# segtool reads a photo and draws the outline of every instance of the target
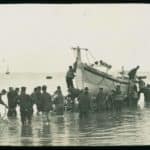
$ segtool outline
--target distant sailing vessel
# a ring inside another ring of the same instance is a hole
[[[1,72],[6,75],[9,75],[10,73],[9,69],[9,65],[7,61],[5,60],[7,59],[3,57],[1,61],[0,62],[0,72]]]
[[[103,89],[105,93],[109,93],[116,88],[117,85],[119,85],[123,95],[126,96],[128,95],[130,81],[127,75],[126,76],[122,67],[122,72],[120,72],[120,76],[118,77],[116,77],[113,75],[108,74],[108,70],[111,69],[112,66],[102,61],[96,61],[95,64],[91,64],[83,63],[82,61],[81,54],[81,50],[88,51],[88,50],[89,49],[76,47],[77,48],[71,48],[76,51],[76,55],[75,72],[76,73],[75,78],[76,88],[81,90],[87,87],[89,88],[89,92],[93,95],[97,94],[99,88],[103,88]],[[97,66],[99,63],[101,67],[102,66],[105,67],[107,71],[105,72],[104,72],[94,66]]]
[[[52,79],[52,76],[46,76],[46,79]]]
[[[7,75],[9,75],[10,74],[9,67],[7,64],[7,69],[5,73]]]

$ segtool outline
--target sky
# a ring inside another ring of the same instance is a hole
[[[0,5],[0,71],[5,68],[6,64],[8,63],[11,72],[65,72],[69,65],[73,63],[75,59],[73,51],[70,48],[77,45],[81,47],[88,48],[93,55],[95,56],[96,60],[102,60],[112,65],[114,70],[119,69],[123,66],[128,70],[137,65],[141,65],[141,71],[150,71],[150,18],[150,4],[71,4],[63,4],[59,5],[49,4],[14,4],[12,5]]]

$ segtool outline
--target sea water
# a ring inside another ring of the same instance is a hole
[[[146,105],[142,105],[143,100],[141,97],[141,101],[137,104],[141,107],[133,108],[125,108],[120,112],[110,111],[98,113],[91,113],[88,118],[80,119],[78,113],[65,112],[64,116],[57,116],[50,112],[50,124],[44,124],[42,116],[38,116],[34,113],[32,125],[23,127],[20,122],[19,114],[16,119],[7,119],[6,114],[6,110],[2,105],[0,109],[3,116],[0,120],[0,145],[19,146],[55,146],[68,145],[66,146],[74,145],[83,146],[81,145],[89,146],[98,146],[121,145],[150,145],[150,106]],[[62,87],[64,95],[66,94],[66,88],[65,77],[63,73],[50,74],[46,73],[41,74],[31,73],[25,73],[19,74],[19,73],[7,75],[0,74],[0,90],[4,88],[7,89],[11,86],[16,87],[27,86],[27,93],[30,94],[35,86],[47,85],[48,89],[48,92],[53,93],[58,85]],[[51,79],[46,79],[46,76],[50,76],[49,75],[54,77]],[[8,98],[3,97],[4,101],[6,102]],[[17,108],[18,113],[19,113],[19,108]]]

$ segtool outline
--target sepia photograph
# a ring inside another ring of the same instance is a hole
[[[150,19],[150,4],[123,4],[116,4],[4,4],[0,4],[0,136],[0,146],[101,146],[115,146],[150,145]]]

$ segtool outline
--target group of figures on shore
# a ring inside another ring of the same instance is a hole
[[[38,115],[42,114],[44,117],[46,122],[49,122],[49,112],[51,111],[56,113],[56,115],[63,115],[65,110],[66,111],[79,112],[80,117],[86,117],[89,113],[90,112],[98,112],[102,111],[107,110],[121,111],[123,106],[134,107],[138,106],[137,105],[140,93],[143,92],[145,97],[145,101],[149,101],[150,99],[150,85],[145,86],[145,84],[143,80],[139,80],[139,85],[140,90],[137,90],[137,88],[135,84],[132,85],[132,80],[134,80],[137,71],[139,67],[137,67],[131,71],[130,70],[129,77],[131,82],[128,96],[124,99],[122,99],[122,92],[120,86],[118,85],[109,93],[105,93],[103,88],[101,86],[98,90],[98,91],[97,95],[93,96],[91,95],[88,87],[83,88],[85,89],[80,90],[75,88],[73,84],[74,72],[73,68],[69,65],[69,69],[66,75],[66,81],[68,89],[68,95],[64,96],[61,89],[61,86],[57,86],[57,87],[56,91],[52,94],[51,95],[48,91],[47,93],[47,87],[46,85],[35,87],[33,91],[30,95],[26,93],[26,87],[16,88],[10,87],[8,92],[4,89],[1,91],[0,96],[0,104],[4,105],[8,109],[7,114],[8,118],[15,117],[17,117],[17,113],[16,109],[18,105],[20,108],[20,116],[22,125],[24,125],[31,124],[34,111],[33,106],[36,105],[37,111],[37,115]],[[7,94],[8,103],[8,107],[2,99],[2,96]]]
[[[139,68],[139,65],[128,72],[129,85],[128,90],[128,94],[123,96],[121,89],[122,88],[118,85],[110,92],[109,93],[105,93],[103,88],[101,87],[100,86],[99,91],[96,96],[90,96],[88,87],[80,91],[79,90],[74,88],[73,81],[75,74],[74,76],[75,71],[74,67],[70,66],[66,76],[66,80],[67,86],[69,90],[68,90],[70,94],[71,99],[75,99],[77,96],[77,99],[79,103],[79,111],[81,116],[88,114],[89,110],[95,111],[108,110],[114,110],[119,111],[121,110],[123,106],[132,107],[137,107],[138,101],[140,97],[140,94],[143,93],[145,98],[145,102],[149,102],[150,100],[150,86],[149,84],[145,85],[145,82],[141,79],[143,78],[138,78],[138,81],[136,80],[137,78],[136,74]]]
[[[62,93],[61,88],[59,85],[53,95],[47,92],[47,86],[45,85],[36,87],[30,96],[28,93],[27,95],[26,91],[26,87],[21,87],[21,89],[18,88],[14,89],[11,87],[10,86],[8,93],[4,88],[1,92],[0,97],[0,104],[4,105],[8,110],[7,114],[8,118],[15,117],[17,117],[17,113],[16,109],[18,105],[20,108],[20,115],[21,121],[23,125],[30,125],[32,120],[32,118],[34,111],[33,106],[36,105],[37,111],[37,115],[43,114],[46,122],[50,121],[49,120],[49,113],[50,111],[54,111],[59,115],[63,115],[64,109],[64,98],[65,98]],[[7,94],[8,104],[8,105],[2,100],[2,96],[4,95]]]

